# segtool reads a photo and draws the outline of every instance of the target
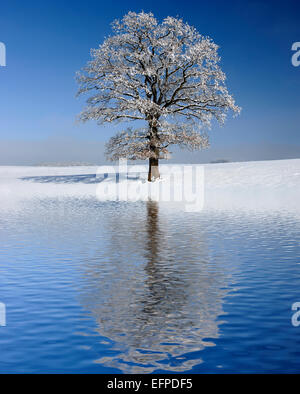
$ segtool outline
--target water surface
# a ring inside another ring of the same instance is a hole
[[[287,211],[267,211],[207,210],[197,213],[187,213],[180,209],[155,202],[100,202],[92,198],[34,198],[23,202],[13,209],[0,209],[0,301],[7,305],[7,327],[0,327],[0,372],[96,372],[100,373],[217,372],[300,372],[300,328],[293,327],[291,305],[300,300],[300,220],[298,215]]]

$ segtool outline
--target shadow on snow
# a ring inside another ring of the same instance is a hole
[[[103,182],[105,179],[115,177],[117,184],[122,178],[126,177],[122,174],[118,173],[114,174],[103,173],[105,174],[92,174],[70,175],[48,176],[37,176],[23,177],[19,179],[26,181],[30,181],[38,183],[63,183],[61,184],[80,183],[91,184]],[[136,180],[140,179],[140,175],[133,176],[129,176],[127,173],[127,179],[132,180]]]

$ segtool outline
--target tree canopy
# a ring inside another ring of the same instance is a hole
[[[192,150],[204,148],[209,144],[207,134],[203,131],[205,126],[210,126],[214,118],[222,125],[229,110],[236,114],[240,111],[233,98],[228,92],[225,83],[226,78],[219,65],[218,46],[208,37],[203,36],[193,27],[179,19],[167,16],[160,24],[152,13],[140,13],[130,12],[120,20],[116,20],[112,23],[113,35],[106,38],[99,48],[91,50],[92,59],[78,76],[79,94],[88,94],[87,106],[80,115],[81,121],[95,120],[100,124],[108,122],[145,121],[145,127],[131,128],[121,131],[107,143],[107,154],[113,160],[123,157],[128,159],[167,158],[169,154],[169,147],[175,144]]]

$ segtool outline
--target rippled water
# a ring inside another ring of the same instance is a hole
[[[300,299],[300,217],[289,212],[229,211],[188,213],[176,208],[153,202],[124,203],[120,202],[100,202],[93,199],[29,199],[13,209],[0,211],[0,301],[7,305],[7,326],[0,328],[0,372],[98,372],[102,373],[201,372],[300,372],[300,327],[293,327],[291,305]]]

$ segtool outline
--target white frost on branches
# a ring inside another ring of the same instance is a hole
[[[95,120],[99,123],[138,120],[146,120],[146,127],[134,130],[128,129],[111,138],[107,146],[107,153],[113,161],[121,157],[132,159],[160,158],[168,156],[168,147],[175,144],[190,149],[199,149],[208,146],[208,136],[199,131],[201,126],[209,126],[214,118],[222,125],[229,109],[236,114],[240,111],[233,98],[228,92],[225,83],[225,76],[218,64],[220,59],[217,53],[218,47],[210,38],[200,35],[196,30],[180,19],[168,17],[160,24],[151,13],[142,13],[129,12],[121,21],[117,20],[112,23],[114,35],[107,38],[99,48],[91,51],[92,59],[78,76],[78,81],[80,85],[79,94],[88,93],[87,106],[80,116],[82,121]]]
[[[120,158],[126,158],[130,160],[141,160],[152,157],[161,159],[165,159],[169,158],[169,152],[168,147],[172,145],[177,145],[192,150],[206,148],[209,144],[207,135],[196,131],[187,124],[171,124],[167,122],[164,122],[161,128],[162,132],[157,132],[156,145],[159,146],[159,154],[157,158],[155,152],[149,149],[149,139],[150,141],[149,129],[145,128],[135,129],[129,128],[125,131],[118,133],[110,139],[106,146],[106,154],[114,161]]]

